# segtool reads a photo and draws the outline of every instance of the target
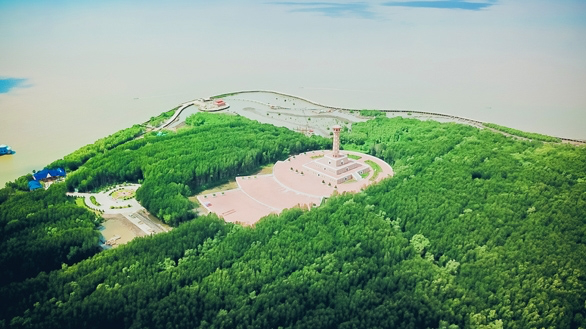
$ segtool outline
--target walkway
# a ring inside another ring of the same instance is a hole
[[[142,212],[146,211],[144,207],[141,206],[135,198],[125,200],[119,199],[115,199],[110,195],[117,190],[123,189],[126,190],[135,191],[142,185],[136,184],[132,184],[128,185],[120,185],[98,193],[77,193],[79,192],[66,193],[66,195],[74,197],[82,197],[86,206],[91,209],[99,211],[106,215],[112,215],[119,214],[125,217],[136,226],[142,230],[145,234],[149,235],[167,231],[164,227],[150,220],[148,217],[141,214]],[[99,206],[92,203],[91,199],[92,195]]]

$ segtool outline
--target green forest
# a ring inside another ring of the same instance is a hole
[[[186,119],[187,127],[177,133],[160,136],[153,132],[93,157],[81,168],[68,176],[66,183],[68,190],[90,191],[110,184],[128,181],[142,183],[141,187],[137,192],[137,200],[154,215],[168,223],[175,224],[194,218],[193,206],[186,197],[206,188],[253,171],[264,165],[285,159],[290,153],[299,153],[304,151],[329,147],[331,141],[321,138],[309,138],[284,128],[260,124],[241,117],[201,113]]]
[[[295,208],[263,218],[252,228],[227,223],[213,214],[195,218],[188,196],[242,174],[254,172],[262,166],[304,151],[331,147],[331,140],[303,135],[236,116],[201,113],[188,118],[186,127],[164,136],[146,133],[138,126],[109,137],[54,163],[72,170],[65,183],[52,185],[47,191],[23,192],[21,178],[0,191],[1,281],[0,328],[474,328],[586,328],[586,146],[518,140],[499,133],[460,124],[378,117],[352,126],[341,135],[342,147],[375,155],[392,165],[396,175],[355,194],[336,195],[310,211]],[[97,244],[99,218],[64,195],[67,190],[89,191],[124,181],[142,183],[136,197],[152,213],[176,227],[167,233],[137,239],[115,249],[100,251]]]

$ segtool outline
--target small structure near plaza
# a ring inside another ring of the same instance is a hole
[[[205,112],[212,112],[221,111],[226,109],[229,108],[229,104],[224,101],[223,99],[218,99],[206,98],[204,99],[199,99],[193,102],[194,105],[198,106],[199,110]]]

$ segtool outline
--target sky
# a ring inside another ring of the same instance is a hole
[[[18,152],[12,160],[0,159],[0,183],[43,166],[88,143],[195,98],[239,90],[265,89],[285,92],[336,106],[359,108],[405,109],[446,113],[492,122],[520,129],[565,137],[586,139],[586,4],[578,0],[386,1],[331,2],[327,1],[146,1],[0,1],[0,110],[3,122],[0,132],[0,144],[9,144]]]

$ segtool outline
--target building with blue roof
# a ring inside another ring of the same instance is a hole
[[[28,182],[29,190],[32,191],[34,190],[43,188],[43,187],[40,182],[36,181],[37,180],[33,180]]]
[[[62,177],[66,177],[66,173],[64,169],[63,168],[49,169],[46,168],[34,174],[33,175],[34,180],[38,181],[42,181],[53,180]]]

